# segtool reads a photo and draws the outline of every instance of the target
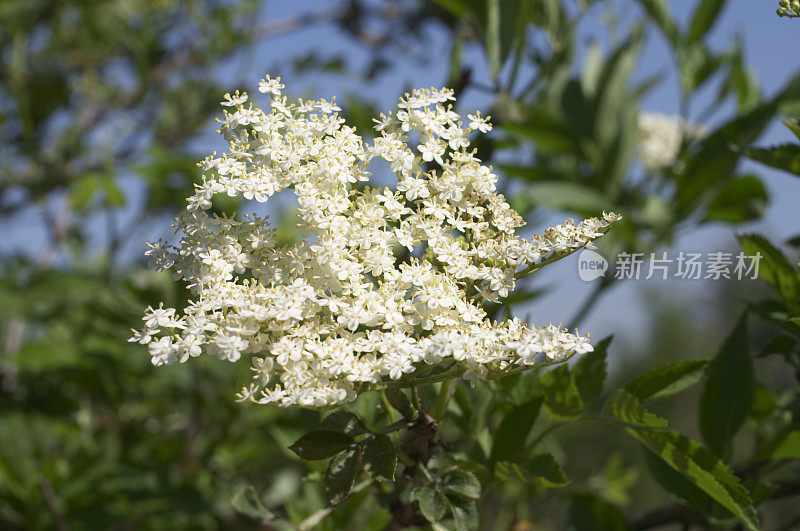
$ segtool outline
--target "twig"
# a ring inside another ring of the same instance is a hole
[[[595,284],[594,289],[575,315],[569,322],[568,328],[569,330],[576,329],[593,309],[603,293],[613,282],[613,277],[603,277],[600,283]]]
[[[63,513],[58,505],[58,501],[52,486],[48,479],[43,477],[40,481],[40,487],[44,496],[46,504],[54,520],[56,528],[60,531],[67,531],[69,528],[65,519]]]

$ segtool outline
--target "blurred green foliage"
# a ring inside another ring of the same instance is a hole
[[[286,71],[338,73],[370,80],[385,74],[409,40],[423,41],[425,24],[437,26],[452,47],[447,84],[458,91],[479,90],[492,97],[487,110],[500,130],[477,146],[482,159],[501,158],[508,196],[527,218],[549,209],[591,216],[604,209],[622,211],[626,221],[608,236],[601,252],[649,252],[671,245],[677,233],[712,223],[736,224],[759,218],[769,199],[759,175],[740,169],[743,157],[798,175],[799,145],[753,146],[766,127],[800,102],[800,77],[766,98],[746,64],[741,42],[717,52],[705,43],[726,2],[700,0],[684,28],[673,18],[666,0],[639,0],[643,18],[607,44],[582,42],[577,26],[589,13],[605,8],[614,26],[614,4],[584,0],[438,0],[434,2],[343,3],[326,12],[285,21],[265,21],[258,0],[217,1],[131,0],[7,0],[0,4],[1,91],[0,217],[40,214],[48,233],[40,253],[3,256],[0,268],[1,379],[0,396],[0,527],[14,529],[289,527],[332,529],[377,529],[432,525],[468,529],[645,529],[662,525],[785,528],[798,524],[796,510],[781,503],[800,494],[800,396],[796,385],[800,362],[800,279],[794,259],[759,234],[739,236],[744,252],[762,254],[762,280],[746,310],[722,298],[705,311],[719,318],[714,332],[699,329],[660,300],[652,303],[653,330],[645,347],[608,338],[570,367],[515,376],[478,386],[438,384],[418,389],[418,395],[371,393],[334,415],[235,404],[232,394],[248,376],[245,369],[203,358],[189,365],[152,370],[141,346],[125,342],[143,307],[158,301],[180,307],[184,289],[123,255],[124,246],[146,235],[148,223],[178,211],[199,175],[190,145],[209,128],[221,93],[235,89],[218,71],[267,36],[320,22],[333,23],[367,51],[370,58],[361,72],[340,58],[314,54],[283,59]],[[677,65],[684,118],[721,124],[700,138],[684,139],[675,165],[646,172],[636,161],[638,102],[662,80],[634,76],[644,39],[657,33],[669,44]],[[343,99],[346,117],[367,133],[376,106],[352,95]],[[493,311],[499,317],[541,294],[540,286],[530,285]],[[491,76],[482,80],[463,54],[468,45],[482,50]],[[609,278],[576,310],[575,325],[614,284]],[[125,178],[145,184],[143,204],[128,220],[119,213],[140,200]],[[718,89],[709,107],[696,112],[700,91],[715,83]],[[108,235],[101,243],[90,235],[99,218]],[[727,102],[737,109],[730,117],[716,114]],[[800,141],[797,118],[785,121]]]

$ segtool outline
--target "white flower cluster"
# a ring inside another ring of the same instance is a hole
[[[181,363],[204,352],[234,362],[251,353],[254,383],[242,390],[239,398],[284,406],[323,407],[347,402],[371,386],[411,384],[426,366],[437,365],[469,378],[483,378],[592,350],[587,337],[574,335],[553,325],[533,329],[517,319],[493,324],[482,307],[485,302],[498,302],[515,288],[515,281],[540,266],[579,249],[601,236],[618,217],[610,213],[575,224],[572,220],[527,240],[514,235],[524,221],[495,190],[497,178],[469,149],[471,133],[490,131],[489,118],[470,114],[467,128],[448,102],[454,99],[452,90],[417,90],[401,98],[397,110],[377,120],[375,140],[368,144],[338,115],[335,101],[286,101],[279,78],[262,80],[259,91],[272,94],[269,113],[249,104],[247,94],[226,95],[220,131],[231,145],[228,153],[203,160],[204,178],[176,223],[180,244],[152,243],[148,253],[156,269],[171,269],[187,282],[194,296],[182,313],[161,306],[146,309],[143,331],[135,331],[132,340],[147,345],[154,365]],[[208,212],[217,193],[264,202],[280,190],[295,190],[304,238],[289,246],[276,247],[275,231],[259,216],[217,216]],[[394,189],[368,187],[370,162],[383,159],[399,179]]]
[[[638,147],[639,157],[644,167],[652,172],[674,165],[681,150],[681,145],[684,139],[700,139],[707,134],[704,128],[688,123],[679,116],[670,116],[659,113],[643,112],[638,115]]]

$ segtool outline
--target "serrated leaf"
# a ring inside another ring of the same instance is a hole
[[[607,376],[607,349],[611,341],[613,336],[609,336],[594,345],[594,351],[581,356],[572,368],[572,375],[581,397],[585,404],[600,396],[602,392],[604,383]]]
[[[800,299],[800,279],[797,271],[793,265],[781,252],[762,236],[755,234],[739,235],[739,241],[745,253],[749,256],[761,255],[758,270],[759,277],[772,286],[784,301],[791,306],[796,305]]]
[[[332,459],[323,479],[323,491],[328,501],[333,505],[337,505],[346,499],[349,495],[359,471],[361,468],[360,462],[361,450],[361,446],[354,446],[342,452]]]
[[[351,412],[343,411],[337,411],[324,418],[320,426],[321,429],[330,430],[341,432],[353,437],[370,432],[358,417]]]
[[[293,444],[288,448],[303,459],[312,460],[318,460],[327,458],[344,450],[353,444],[354,440],[349,436],[338,431],[330,430],[314,430],[302,436]]]
[[[742,485],[740,481],[723,462],[696,442],[670,430],[657,430],[646,428],[630,428],[626,431],[641,442],[659,458],[731,512],[750,529],[755,531],[759,530],[757,516],[748,492]]]
[[[498,462],[495,468],[495,474],[499,479],[514,481],[519,481],[533,485],[542,485],[550,488],[555,487],[563,487],[571,482],[564,474],[559,465],[553,456],[547,453],[543,453],[536,456],[522,464],[513,463],[506,461]]]
[[[707,511],[711,504],[711,498],[691,481],[679,472],[674,469],[646,447],[643,447],[644,457],[645,464],[650,474],[663,489],[692,507],[703,512]]]
[[[668,422],[664,419],[646,410],[639,399],[624,389],[618,389],[609,398],[606,403],[605,410],[606,415],[622,421],[626,423],[646,427],[666,427]]]
[[[481,484],[477,477],[472,473],[468,471],[455,468],[447,472],[445,479],[445,490],[452,492],[470,499],[479,499],[481,492]]]
[[[635,379],[624,387],[628,392],[640,400],[644,401],[671,396],[697,383],[703,378],[707,364],[707,360],[686,360],[656,369]]]
[[[541,377],[541,383],[543,391],[544,402],[551,411],[557,415],[562,416],[574,416],[578,414],[583,410],[584,404],[582,399],[570,372],[566,365],[561,365],[555,369],[544,373]]]
[[[397,451],[390,437],[384,434],[379,433],[368,439],[364,449],[364,464],[369,466],[370,472],[373,477],[380,477],[389,481],[394,481],[395,472],[397,461]]]
[[[490,457],[490,463],[495,463],[504,460],[513,460],[523,449],[524,443],[539,413],[542,403],[542,398],[538,397],[513,408],[504,418],[494,435]]]
[[[440,491],[432,487],[426,486],[415,488],[412,494],[412,499],[418,502],[422,514],[429,522],[437,522],[443,518],[447,508],[447,503],[445,498]]]
[[[525,469],[532,475],[539,478],[545,486],[552,487],[563,487],[571,482],[564,474],[560,466],[554,457],[548,453],[542,453],[525,462]]]
[[[746,153],[748,157],[756,161],[771,167],[797,175],[800,175],[800,145],[794,144],[784,144],[765,148],[749,148]]]
[[[692,43],[702,39],[711,28],[719,17],[719,15],[727,0],[701,0],[696,8],[692,18],[688,33],[688,42]]]
[[[748,416],[754,393],[754,371],[749,349],[749,343],[745,315],[740,320],[736,327],[727,339],[716,357],[709,365],[705,384],[700,401],[699,414],[700,430],[708,446],[716,455],[721,456],[725,453],[732,438],[741,427]]]

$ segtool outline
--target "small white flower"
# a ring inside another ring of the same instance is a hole
[[[281,95],[281,92],[284,87],[284,85],[280,82],[281,78],[277,77],[273,79],[270,78],[270,76],[267,76],[259,82],[259,92],[264,93],[269,93],[277,97]]]
[[[246,93],[240,93],[237,91],[232,95],[228,93],[224,94],[224,99],[221,103],[222,106],[231,107],[239,106],[245,103],[249,99]]]

